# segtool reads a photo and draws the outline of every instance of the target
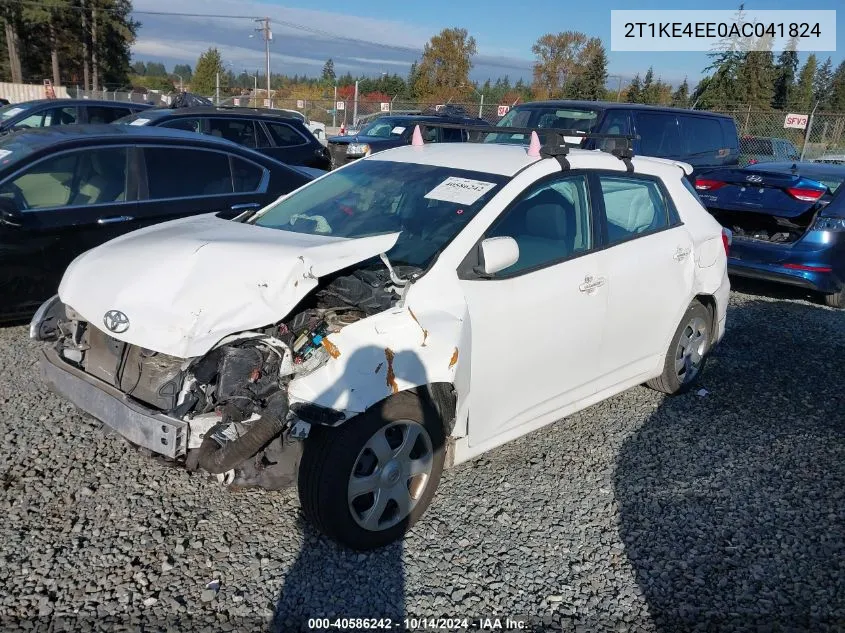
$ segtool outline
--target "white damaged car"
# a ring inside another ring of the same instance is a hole
[[[277,489],[296,482],[304,513],[320,531],[354,549],[375,548],[401,537],[431,502],[443,470],[643,382],[668,394],[686,391],[700,375],[712,347],[723,337],[729,290],[725,259],[730,237],[705,210],[685,177],[691,167],[670,161],[553,146],[542,151],[535,137],[530,147],[489,144],[416,144],[382,152],[327,174],[255,214],[231,221],[208,215],[169,222],[130,233],[85,253],[68,267],[57,296],[44,304],[32,320],[31,337],[45,341],[41,371],[53,389],[136,445],[232,485]]]

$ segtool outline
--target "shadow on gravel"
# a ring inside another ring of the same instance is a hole
[[[279,594],[271,627],[272,633],[285,633],[293,631],[328,630],[362,630],[369,627],[354,622],[342,623],[343,619],[364,618],[368,620],[390,618],[394,627],[403,620],[405,612],[405,577],[402,559],[403,541],[370,552],[357,552],[344,548],[320,534],[300,515],[298,522],[303,536],[303,543],[295,561],[287,573]],[[370,347],[355,352],[359,359],[351,358],[347,365],[346,376],[359,371],[373,372],[376,367],[385,387],[385,397],[391,392],[387,380],[388,367],[384,367],[385,349]],[[416,354],[409,352],[397,352],[393,358],[392,367],[396,379],[422,377],[422,384],[427,384],[425,369]],[[330,397],[349,383],[346,378],[338,381],[326,392]],[[308,622],[314,618],[329,619],[330,625]],[[341,618],[341,627],[335,627],[334,618]],[[372,605],[380,605],[380,610],[375,614]]]
[[[668,633],[685,630],[845,630],[845,389],[845,313],[801,304],[754,299],[729,309],[727,334],[703,376],[702,385],[711,392],[703,397],[693,393],[665,400],[643,427],[626,441],[618,458],[614,489],[620,509],[620,533],[657,630]]]

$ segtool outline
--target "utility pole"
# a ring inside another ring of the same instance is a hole
[[[271,99],[270,52],[270,43],[272,40],[272,32],[270,26],[270,17],[263,17],[265,18],[256,19],[255,22],[259,22],[263,25],[255,30],[261,32],[265,43],[266,80],[267,100]],[[270,105],[272,108],[272,101],[270,101]]]
[[[353,120],[352,125],[357,126],[358,111],[359,89],[359,84],[358,80],[355,81],[354,98],[354,105]]]

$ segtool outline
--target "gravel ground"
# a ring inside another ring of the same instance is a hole
[[[727,338],[711,361],[701,383],[709,392],[669,399],[639,387],[445,473],[434,504],[403,544],[365,555],[342,550],[303,525],[295,493],[229,492],[200,477],[149,460],[42,388],[34,363],[36,348],[22,327],[0,329],[0,630],[53,622],[52,630],[102,628],[144,620],[154,630],[301,630],[309,617],[494,616],[525,617],[535,629],[589,631],[845,631],[845,397],[845,315],[771,288],[733,293]]]

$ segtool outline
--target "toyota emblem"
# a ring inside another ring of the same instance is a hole
[[[130,322],[126,314],[117,310],[111,310],[105,313],[103,320],[105,327],[110,331],[117,334],[125,332],[129,329]]]

